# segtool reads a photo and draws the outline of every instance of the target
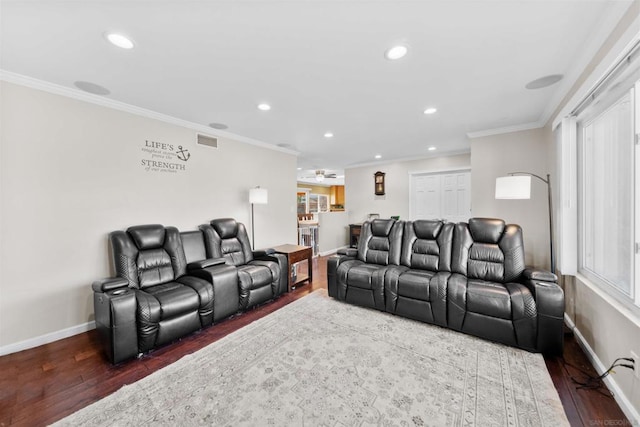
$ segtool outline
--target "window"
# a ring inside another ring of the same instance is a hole
[[[329,200],[328,195],[311,193],[309,196],[309,213],[328,212],[329,210]]]
[[[577,172],[578,271],[599,287],[626,303],[640,304],[640,272],[638,255],[636,249],[640,227],[640,167],[637,150],[636,133],[640,132],[640,122],[638,89],[640,85],[640,58],[632,62],[630,54],[625,68],[612,72],[574,112],[577,143]]]
[[[634,144],[632,96],[633,89],[631,89],[608,108],[591,119],[578,122],[578,150],[580,157],[580,172],[581,208],[578,213],[581,227],[580,267],[583,272],[615,288],[626,296],[633,297],[634,219]]]

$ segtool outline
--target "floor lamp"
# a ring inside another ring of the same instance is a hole
[[[256,250],[255,249],[255,244],[254,221],[254,204],[268,204],[268,193],[267,189],[261,188],[258,186],[249,190],[249,199],[251,206],[251,225],[252,245],[252,249]]]
[[[535,177],[543,182],[547,185],[548,199],[549,230],[550,236],[550,252],[551,272],[555,274],[555,259],[553,242],[554,240],[552,206],[552,191],[550,177],[548,173],[545,179],[538,175],[526,172],[511,172],[506,176],[496,178],[495,199],[530,199],[531,187],[531,177]]]

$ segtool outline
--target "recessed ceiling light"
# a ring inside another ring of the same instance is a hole
[[[382,156],[380,154],[376,154],[378,155],[375,155],[375,159],[381,159]]]
[[[428,151],[435,151],[437,148],[434,146],[430,146],[429,148],[428,146]]]
[[[297,168],[298,172],[299,171],[303,169],[300,167]]]
[[[395,60],[399,59],[403,57],[407,54],[408,50],[407,46],[402,45],[398,45],[388,49],[385,53],[385,57],[389,60]]]
[[[552,85],[556,83],[562,79],[564,75],[558,74],[548,75],[532,81],[525,85],[525,89],[538,89],[547,87]]]
[[[268,111],[272,108],[271,107],[270,105],[265,103],[260,103],[262,104],[258,104],[257,108],[263,111]]]
[[[424,110],[424,114],[427,115],[433,114],[438,111],[437,110],[437,109],[433,107],[431,107]]]
[[[209,126],[212,128],[222,130],[226,129],[229,127],[226,125],[221,123],[216,123],[214,122],[209,124]]]
[[[73,83],[76,87],[86,92],[98,95],[108,95],[112,92],[106,88],[97,84],[85,81],[77,81]]]
[[[324,135],[325,138],[333,138],[334,134],[331,132],[326,132]]]
[[[105,36],[109,42],[118,47],[125,49],[131,49],[134,47],[134,43],[130,39],[125,36],[121,34],[113,33],[107,33]]]

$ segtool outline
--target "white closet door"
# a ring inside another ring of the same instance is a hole
[[[438,175],[417,175],[412,177],[413,181],[412,189],[413,188],[412,218],[418,218],[423,219],[436,218],[441,209],[441,199],[440,195],[441,177]]]
[[[442,217],[452,222],[466,222],[469,218],[471,213],[470,204],[470,172],[462,172],[464,173],[446,174],[442,176],[442,192],[443,206]]]
[[[411,219],[446,219],[451,222],[467,221],[471,214],[470,199],[470,172],[464,172],[433,174],[416,174],[411,176]]]

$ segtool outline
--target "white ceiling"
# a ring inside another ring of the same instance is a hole
[[[404,1],[366,0],[100,1],[1,1],[1,69],[72,88],[75,81],[89,81],[111,90],[108,98],[203,125],[215,122],[228,125],[227,132],[298,151],[299,176],[311,176],[316,168],[338,173],[353,165],[468,151],[469,134],[499,128],[522,128],[542,126],[632,1],[574,0],[482,0]],[[106,31],[118,31],[134,40],[135,48],[127,51],[110,45],[103,36]],[[525,90],[526,83],[549,74],[564,74],[564,80],[544,89]],[[409,46],[407,57],[394,62],[384,59],[384,50],[399,42]],[[431,105],[439,108],[437,113],[426,117],[422,111]],[[269,102],[272,111],[259,111],[256,107],[259,102]],[[330,140],[322,137],[327,130],[335,134]],[[435,152],[426,151],[429,146],[438,147]]]

